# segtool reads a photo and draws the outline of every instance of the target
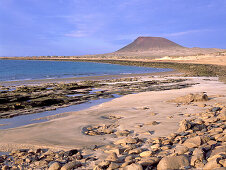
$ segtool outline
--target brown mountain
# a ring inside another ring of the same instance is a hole
[[[169,40],[165,38],[159,37],[138,37],[137,39],[128,45],[118,50],[117,52],[134,52],[143,51],[158,50],[175,49],[182,48],[186,48],[182,46]]]
[[[139,37],[131,43],[124,47],[116,51],[116,52],[105,54],[105,56],[110,57],[122,57],[127,58],[125,57],[142,58],[156,58],[166,56],[177,56],[202,55],[211,54],[225,51],[225,49],[209,48],[204,48],[194,47],[192,48],[184,47],[180,45],[165,38],[159,37],[145,37],[141,36],[143,37]]]

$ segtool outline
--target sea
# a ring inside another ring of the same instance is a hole
[[[90,62],[85,62],[63,61],[51,61],[29,60],[0,60],[0,81],[8,81],[27,80],[50,79],[64,78],[81,77],[92,76],[111,75],[144,73],[163,72],[170,71],[173,69],[161,68],[142,67],[132,66],[126,66],[114,64],[110,64]]]

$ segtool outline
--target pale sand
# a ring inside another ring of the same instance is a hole
[[[166,136],[173,132],[177,132],[179,121],[185,118],[186,116],[181,114],[199,113],[205,111],[207,108],[200,107],[196,105],[183,105],[177,108],[177,104],[168,102],[170,100],[190,93],[205,92],[211,97],[211,100],[203,103],[211,104],[220,103],[226,104],[226,97],[219,97],[219,95],[226,95],[226,84],[218,82],[216,78],[211,78],[211,80],[204,80],[204,78],[189,78],[188,82],[197,83],[201,83],[188,88],[174,90],[162,91],[144,92],[142,93],[127,95],[88,109],[76,112],[72,112],[68,116],[54,119],[47,122],[29,125],[13,129],[4,130],[0,130],[0,151],[7,151],[11,149],[20,148],[46,147],[54,149],[62,149],[79,148],[85,146],[106,144],[114,140],[118,140],[110,135],[96,136],[87,136],[82,134],[81,131],[84,126],[91,125],[114,123],[119,123],[117,130],[122,129],[134,130],[134,136],[149,138],[155,136]],[[124,117],[117,121],[100,118],[105,115],[118,115]],[[161,123],[155,126],[145,125],[145,124],[154,120]],[[144,124],[143,127],[137,127],[137,125],[141,125]],[[154,116],[150,113],[159,113]],[[149,107],[151,109],[142,109],[145,107]],[[168,116],[174,116],[169,120]],[[146,133],[149,131],[155,134]]]
[[[209,55],[193,56],[188,56],[172,57],[168,56],[156,59],[153,60],[159,61],[172,62],[184,63],[188,63],[205,64],[210,64],[217,65],[226,66],[226,55],[221,55],[207,54]]]

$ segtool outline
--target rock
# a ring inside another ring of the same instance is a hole
[[[149,157],[154,153],[151,151],[145,151],[141,153],[140,152],[140,157]]]
[[[115,134],[119,137],[124,136],[128,136],[130,133],[130,131],[126,130],[122,130],[124,131],[117,131]]]
[[[158,163],[160,160],[159,158],[155,157],[144,157],[146,158],[142,158],[139,162],[138,160],[138,164],[142,165],[143,166],[151,166]]]
[[[181,145],[177,145],[175,149],[175,153],[179,155],[181,155],[187,152],[188,151],[188,147]]]
[[[218,159],[214,159],[212,160],[207,162],[203,168],[205,170],[212,170],[218,168],[222,167],[220,166],[222,165],[218,163],[217,160]]]
[[[209,159],[214,156],[217,155],[222,154],[220,153],[225,154],[226,148],[226,146],[218,146],[216,147],[207,154],[207,157],[210,157],[207,159]]]
[[[114,133],[114,130],[112,129],[103,129],[103,131],[102,132],[106,134],[110,134]]]
[[[62,170],[71,170],[79,167],[83,165],[79,162],[75,161],[72,162],[70,162],[64,165],[61,169]]]
[[[190,121],[185,119],[186,120],[182,120],[180,123],[180,129],[179,127],[178,132],[183,132],[191,128],[192,126],[192,125]]]
[[[179,155],[181,156],[169,156],[162,158],[160,162],[159,162],[157,166],[157,170],[161,170],[174,169],[184,169],[184,167],[186,167],[190,165],[189,163],[189,159],[184,155]]]
[[[201,93],[193,94],[191,92],[191,94],[177,98],[171,101],[174,102],[179,103],[188,104],[192,102],[208,101],[208,97],[205,93]]]
[[[118,158],[116,153],[114,152],[110,154],[109,154],[107,158],[104,160],[109,161],[114,161],[112,162],[118,161]]]
[[[134,149],[133,149],[128,152],[128,154],[138,154],[142,152],[142,149],[138,148]]]
[[[151,148],[151,149],[155,150],[160,149],[161,145],[158,143],[150,146]]]
[[[219,160],[219,163],[224,167],[226,167],[226,159],[221,159],[223,160]]]
[[[114,142],[114,144],[118,145],[121,144],[133,144],[137,143],[137,139],[135,138],[129,137],[125,137],[127,138],[124,138]]]
[[[0,158],[0,163],[3,163],[5,161],[1,155]]]
[[[68,156],[70,156],[74,155],[78,153],[78,150],[77,149],[73,149],[73,150],[68,151]]]
[[[61,166],[58,162],[53,162],[50,166],[48,170],[60,170]]]
[[[120,167],[117,163],[111,162],[111,164],[109,166],[107,170],[111,170],[116,169]]]
[[[106,169],[110,164],[110,162],[108,161],[103,161],[101,162],[97,165],[101,168]]]
[[[197,148],[193,151],[193,155],[191,159],[191,165],[196,167],[197,168],[201,168],[205,165],[203,163],[204,157],[204,153],[202,149],[198,148]]]
[[[122,154],[124,151],[124,149],[122,148],[115,148],[110,150],[106,150],[103,152],[107,153],[111,153],[114,152],[118,155]]]
[[[5,165],[3,167],[2,165],[2,170],[9,170],[9,166]]]
[[[211,107],[211,112],[216,112],[221,110],[221,108],[219,107],[213,107],[212,109]]]
[[[183,144],[185,146],[189,148],[192,148],[200,146],[202,141],[200,136],[195,136],[197,137],[193,137],[186,140]]]
[[[133,160],[133,156],[130,155],[125,158],[125,162],[132,162]]]
[[[144,123],[147,125],[157,125],[161,122],[153,121],[151,122]]]
[[[124,170],[143,170],[143,168],[140,164],[136,164],[134,163],[130,165],[129,165],[124,168]]]
[[[76,153],[78,154],[73,155],[74,158],[78,160],[84,159],[83,158],[83,157],[81,153],[81,152]]]
[[[222,120],[226,120],[226,108],[224,108],[219,112],[221,113],[217,116]]]
[[[92,169],[95,170],[103,170],[103,168],[101,168],[97,165]]]

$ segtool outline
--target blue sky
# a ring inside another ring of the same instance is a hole
[[[115,51],[131,42],[139,36],[158,36],[167,38],[186,47],[203,47],[226,48],[226,0],[0,0],[0,56],[17,56],[50,55],[79,55],[105,53]]]

